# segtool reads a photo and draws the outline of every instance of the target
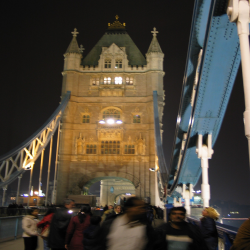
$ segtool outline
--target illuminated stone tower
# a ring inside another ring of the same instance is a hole
[[[113,24],[109,24],[106,32],[98,42],[86,56],[82,58],[82,47],[79,48],[76,38],[78,32],[74,29],[73,38],[64,56],[65,60],[63,74],[62,97],[67,91],[71,91],[71,97],[67,108],[64,114],[61,128],[58,175],[57,180],[57,205],[69,194],[86,194],[90,186],[98,181],[116,180],[116,187],[121,180],[124,187],[126,181],[133,185],[136,195],[142,198],[150,198],[152,204],[156,204],[155,172],[149,172],[149,168],[155,168],[156,156],[155,151],[153,105],[153,91],[157,90],[161,106],[159,110],[160,122],[163,114],[164,92],[163,87],[163,60],[164,56],[156,37],[157,32],[154,28],[152,41],[145,58],[129,36],[125,28],[125,24],[119,23],[117,15]],[[104,191],[109,193],[109,202],[114,195],[109,188]],[[120,188],[121,193],[127,191]],[[129,190],[133,189],[130,184]]]

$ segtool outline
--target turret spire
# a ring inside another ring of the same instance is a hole
[[[160,46],[156,37],[158,32],[154,26],[153,31],[150,32],[153,34],[153,38],[150,45],[147,53],[155,52],[159,52],[162,53],[161,47]]]
[[[78,34],[80,33],[76,31],[78,30],[75,28],[73,32],[71,32],[73,36],[73,38],[69,46],[66,51],[66,55],[68,53],[76,53],[81,54],[81,52],[80,52],[78,44],[76,39],[77,35]]]

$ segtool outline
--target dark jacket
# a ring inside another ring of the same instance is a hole
[[[84,232],[84,237],[83,242],[84,250],[92,250],[96,244],[96,240],[95,240],[97,236],[97,234],[100,229],[100,225],[93,225],[91,224]]]
[[[96,250],[106,250],[107,248],[107,237],[109,234],[111,226],[114,221],[118,216],[111,219],[109,219],[102,223],[102,225],[99,230],[96,234],[95,241],[95,247],[91,248],[91,250],[93,249]],[[154,245],[155,235],[154,230],[151,225],[146,225],[146,235],[148,242],[144,250],[153,250],[155,249],[153,243]]]
[[[216,226],[214,219],[213,219],[209,217],[204,217],[202,218],[201,219],[201,232],[204,239],[206,243],[209,250],[216,250],[218,246],[218,234]]]
[[[64,207],[57,210],[52,219],[50,226],[50,231],[48,239],[48,246],[51,248],[64,248],[65,244],[65,240],[67,228],[69,224],[72,214],[68,213],[68,209]]]
[[[202,236],[198,227],[195,225],[185,222],[183,222],[183,224],[182,228],[187,232],[187,236],[191,238],[193,241],[190,247],[191,250],[208,250],[208,249]],[[170,222],[162,225],[156,229],[156,233],[157,237],[154,250],[164,250],[168,249],[167,246],[166,236],[169,235],[173,235],[172,233],[172,229],[171,222]]]

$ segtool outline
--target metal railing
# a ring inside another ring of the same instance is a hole
[[[237,233],[238,229],[238,228],[231,226],[230,226],[216,222],[216,225],[219,237],[218,250],[229,250],[232,245]],[[199,226],[200,222],[200,221],[194,218],[190,217],[187,218],[188,222],[189,222],[198,226]]]

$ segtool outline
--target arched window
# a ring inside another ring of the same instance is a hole
[[[86,147],[86,154],[96,154],[96,148],[97,148],[95,144],[87,144]]]
[[[125,145],[124,148],[124,154],[135,154],[135,146],[133,145]]]
[[[122,82],[122,77],[115,77],[115,84],[122,84],[123,80]]]
[[[115,109],[107,109],[103,111],[103,119],[111,118],[116,119],[120,119],[121,115],[121,112],[119,110]]]
[[[111,84],[111,77],[104,77],[104,82],[102,83],[107,84]]]
[[[88,115],[83,115],[82,119],[82,123],[90,123],[90,116]]]

